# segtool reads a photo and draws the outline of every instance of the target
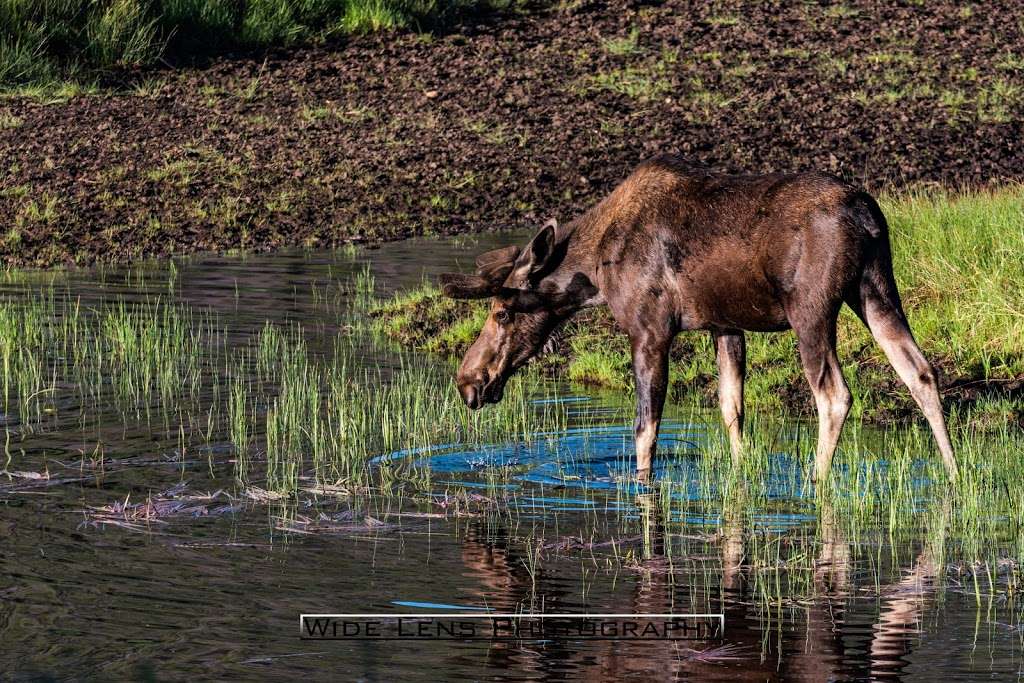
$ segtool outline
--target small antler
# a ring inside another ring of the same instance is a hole
[[[518,256],[520,250],[518,246],[511,245],[505,247],[486,252],[478,256],[475,262],[479,273],[485,269],[497,265],[512,264]]]
[[[440,277],[443,295],[453,298],[464,299],[486,298],[496,295],[501,289],[506,279],[511,272],[520,249],[514,245],[483,253],[476,259],[477,271],[475,275],[452,273],[444,273]]]

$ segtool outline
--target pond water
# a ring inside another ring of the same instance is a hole
[[[853,522],[829,502],[816,501],[804,474],[809,457],[808,423],[765,419],[766,440],[755,493],[721,476],[723,439],[716,412],[670,405],[663,428],[654,486],[631,482],[630,400],[579,387],[551,386],[527,397],[532,410],[557,410],[562,420],[526,439],[475,445],[452,441],[376,453],[370,463],[373,485],[316,491],[312,483],[294,497],[244,495],[235,481],[230,435],[222,423],[203,425],[200,410],[178,421],[104,402],[83,410],[69,386],[57,384],[42,422],[30,430],[13,410],[2,416],[8,436],[0,488],[0,680],[340,679],[375,680],[539,680],[619,677],[712,680],[967,680],[1020,677],[1022,649],[1012,553],[1017,531],[1000,540],[999,560],[980,572],[958,538],[945,538],[959,512],[942,506],[925,460],[934,457],[916,429],[898,435],[862,430],[857,445],[876,454],[875,471],[890,467],[883,454],[900,438],[919,454],[908,460],[906,510],[880,504]],[[453,240],[414,240],[359,252],[291,252],[269,256],[203,257],[133,267],[8,278],[0,292],[8,301],[37,296],[40,289],[73,297],[87,310],[115,300],[181,302],[212,316],[225,331],[224,346],[246,345],[270,323],[299,322],[311,351],[327,354],[346,325],[350,293],[330,288],[371,269],[380,296],[411,287],[512,238],[506,235]],[[473,611],[570,613],[724,613],[724,639],[704,642],[634,642],[561,639],[515,642],[301,640],[300,613],[460,613]],[[359,364],[397,369],[408,361],[379,341],[356,346]]]

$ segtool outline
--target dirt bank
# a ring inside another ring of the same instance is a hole
[[[1006,4],[996,12],[945,2],[900,6],[883,3],[749,7],[743,3],[589,2],[526,16],[494,16],[437,38],[410,34],[369,36],[340,45],[222,61],[204,69],[135,73],[120,93],[79,96],[58,104],[15,98],[0,102],[0,258],[9,265],[54,265],[204,250],[269,249],[293,243],[314,246],[521,225],[552,214],[565,218],[594,200],[644,157],[671,150],[712,166],[739,171],[822,169],[849,176],[874,189],[904,183],[983,184],[1024,176],[1022,109],[1024,105],[1024,5]]]

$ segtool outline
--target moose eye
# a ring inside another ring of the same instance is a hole
[[[502,309],[495,313],[495,320],[500,324],[508,324],[512,319],[512,313],[506,309]]]

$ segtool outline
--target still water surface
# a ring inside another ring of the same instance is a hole
[[[9,471],[49,473],[50,485],[28,487],[0,478],[0,680],[172,680],[193,679],[470,680],[653,679],[719,680],[1010,679],[1021,675],[1021,640],[1012,605],[983,603],[929,562],[924,542],[904,539],[895,549],[883,534],[851,540],[835,529],[807,497],[798,475],[780,476],[773,507],[750,513],[760,545],[811,538],[814,586],[780,583],[774,600],[759,599],[758,583],[786,575],[751,570],[745,558],[754,539],[714,507],[703,505],[696,484],[702,451],[721,436],[715,416],[669,411],[663,430],[658,476],[680,483],[673,495],[687,500],[670,509],[621,479],[631,465],[630,406],[621,399],[573,387],[560,393],[569,426],[525,444],[509,443],[473,450],[454,445],[378,455],[376,464],[429,466],[433,502],[362,494],[259,504],[222,495],[193,513],[155,520],[143,528],[92,523],[86,511],[178,487],[194,492],[234,491],[227,447],[204,452],[184,447],[181,437],[119,413],[62,419],[14,444]],[[172,273],[164,263],[57,275],[52,285],[90,305],[117,298],[136,300],[162,296],[211,312],[229,331],[231,344],[242,344],[268,322],[302,321],[312,346],[328,347],[342,320],[315,290],[351,276],[369,262],[382,295],[410,286],[454,266],[468,267],[474,254],[509,238],[402,242],[347,258],[336,253],[302,252],[246,257],[199,257],[177,262]],[[682,644],[560,641],[515,643],[302,641],[298,636],[298,614],[482,610],[613,613],[725,612],[724,641]],[[502,494],[504,505],[451,514],[446,501],[461,489],[484,500]],[[803,461],[793,425],[792,447],[771,455],[779,473],[798,471]],[[321,517],[340,522],[326,532],[300,533],[280,520]],[[73,467],[103,443],[104,470],[76,473]],[[25,297],[39,282],[8,282],[0,296]],[[369,344],[362,363],[393,363],[387,352]],[[495,469],[512,473],[496,481]]]

